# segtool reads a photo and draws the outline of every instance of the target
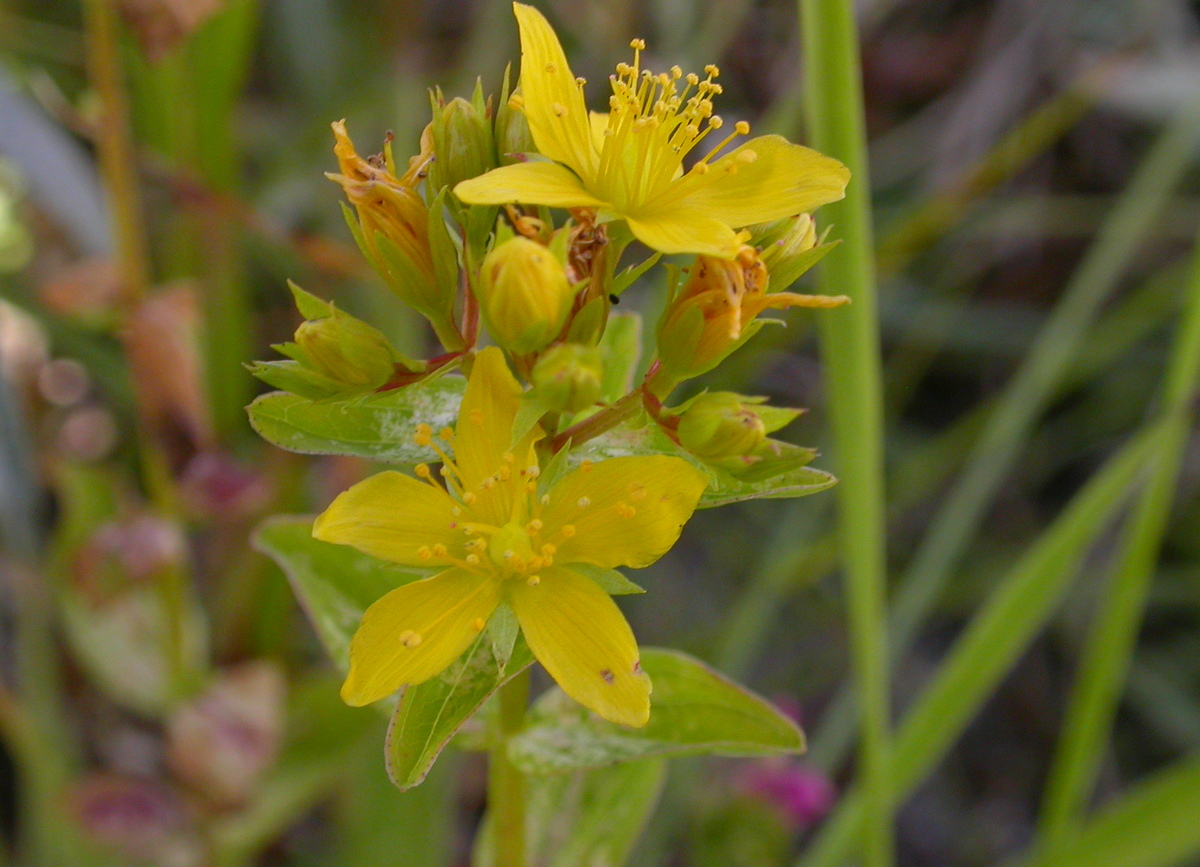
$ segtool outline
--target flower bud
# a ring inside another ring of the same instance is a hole
[[[461,349],[463,342],[454,321],[454,287],[438,277],[429,238],[430,214],[417,189],[426,174],[432,155],[432,133],[427,129],[421,140],[421,153],[413,157],[405,173],[397,177],[389,141],[382,156],[365,159],[358,155],[342,121],[332,124],[336,142],[334,150],[339,162],[340,173],[326,176],[341,184],[354,211],[344,208],[348,225],[365,257],[390,289],[429,320],[446,349]]]
[[[520,109],[522,99],[520,93],[514,93],[510,98],[501,102],[497,112],[495,124],[495,137],[496,149],[502,164],[509,164],[516,161],[516,155],[535,152],[536,148],[525,115]]]
[[[349,388],[374,389],[386,383],[396,370],[392,349],[383,334],[363,321],[334,309],[331,316],[302,323],[295,333],[295,341],[303,354],[303,360],[309,369]]]
[[[525,354],[542,349],[560,334],[570,313],[575,293],[569,283],[563,266],[549,249],[529,239],[518,236],[498,245],[485,258],[481,271],[481,284],[478,288],[481,311],[490,332],[498,344],[511,352]]]
[[[658,324],[658,345],[663,377],[668,386],[711,370],[757,331],[763,323],[755,318],[767,308],[781,309],[794,306],[824,308],[840,306],[850,300],[844,296],[816,296],[782,292],[768,293],[769,272],[755,248],[743,245],[733,260],[699,255],[690,269],[687,282],[673,296]]]
[[[579,412],[595,404],[601,395],[603,372],[603,364],[599,348],[572,344],[561,344],[550,349],[539,358],[531,376],[535,395],[546,405],[558,411]]]
[[[461,181],[479,176],[495,167],[494,150],[488,105],[484,102],[480,85],[477,84],[475,96],[471,102],[457,97],[443,104],[440,92],[433,95],[433,114],[432,131],[434,160],[429,167],[429,181],[435,191],[447,186],[452,188]]]
[[[732,392],[715,392],[703,394],[694,399],[680,417],[677,433],[680,443],[696,456],[709,461],[719,461],[751,455],[762,445],[766,434],[766,425],[747,398]]]
[[[778,221],[765,227],[765,231],[755,238],[756,243],[761,249],[760,258],[770,270],[794,258],[807,252],[817,246],[817,238],[815,222],[809,214],[801,214],[794,217]]]

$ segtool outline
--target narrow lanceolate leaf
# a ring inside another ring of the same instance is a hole
[[[1163,427],[1153,425],[1129,443],[1102,468],[1073,499],[1065,511],[1000,582],[985,605],[973,619],[932,682],[914,702],[899,729],[888,770],[895,802],[902,802],[944,756],[999,683],[1033,641],[1063,599],[1091,547],[1137,484],[1149,459],[1162,447]],[[844,799],[799,863],[799,867],[835,867],[847,861],[858,842],[866,816],[861,795],[857,792]]]
[[[657,804],[665,778],[666,763],[661,759],[645,759],[612,767],[527,778],[526,833],[528,867],[619,867],[625,863]],[[493,835],[485,831],[490,818],[484,817],[485,830],[479,834],[472,862],[475,867],[495,867],[496,862],[491,847]]]
[[[455,423],[466,381],[459,376],[443,376],[405,387],[370,396],[339,400],[314,401],[283,392],[274,392],[258,397],[248,408],[251,425],[262,437],[280,448],[304,454],[347,455],[394,463],[414,463],[437,460],[437,456],[428,448],[417,446],[412,437],[418,423],[427,423],[435,430]]]
[[[1017,862],[1012,867],[1164,867],[1191,862],[1200,851],[1200,758],[1194,757],[1170,767],[1139,785],[1117,802],[1107,807],[1078,831],[1045,848],[1036,848],[1030,856]]]
[[[650,756],[713,754],[732,756],[760,756],[801,752],[805,744],[799,727],[763,699],[683,653],[664,649],[642,648],[641,664],[653,683],[651,714],[646,727],[635,729],[609,723],[583,709],[556,688],[543,695],[531,709],[527,727],[508,742],[511,759],[522,771],[532,774],[557,773],[581,768],[600,767]]]
[[[766,457],[736,475],[699,459],[675,443],[655,423],[649,422],[640,426],[622,425],[586,443],[571,452],[571,463],[578,463],[585,459],[597,461],[609,458],[636,455],[670,455],[687,460],[708,478],[709,484],[697,507],[710,508],[753,499],[773,499],[802,497],[828,489],[837,483],[837,479],[829,473],[806,465],[818,455],[815,450],[778,441],[771,441],[777,453]]]
[[[350,641],[367,607],[392,589],[423,577],[427,573],[404,569],[361,553],[350,547],[312,539],[312,518],[308,516],[284,516],[269,519],[259,526],[252,538],[252,547],[273,559],[285,573],[327,652],[343,673],[347,671]]]
[[[497,658],[497,647],[485,631],[459,660],[440,675],[416,686],[405,689],[397,705],[389,726],[386,744],[386,761],[389,775],[395,785],[403,790],[422,783],[440,753],[467,720],[506,682],[532,664],[533,658],[523,638],[518,637],[509,658],[503,662]]]

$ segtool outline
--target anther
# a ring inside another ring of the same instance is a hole
[[[569,539],[573,537],[576,533],[576,529],[573,525],[567,524],[562,527],[560,531],[564,538]]]
[[[476,425],[482,425],[484,421],[484,414],[482,410],[478,409],[474,409],[469,414],[469,418],[472,423]]]
[[[593,461],[585,459],[581,462],[580,466],[580,470],[586,473],[590,471],[593,466]]]
[[[545,71],[549,74],[553,74],[557,72],[557,68],[555,64],[551,63],[547,63],[545,67]]]
[[[414,470],[417,476],[428,480],[431,476],[429,465],[422,463],[415,465]]]
[[[412,630],[404,630],[399,637],[400,643],[407,648],[415,648],[421,644],[422,638],[419,634]]]
[[[526,580],[527,585],[531,587],[537,586],[541,583],[541,579],[539,575],[534,574],[529,576]]]
[[[577,506],[582,509],[588,507],[591,503],[590,498],[586,497],[581,497],[577,502]]]
[[[623,502],[619,502],[615,508],[618,514],[622,517],[627,518],[633,518],[636,514],[636,509]]]
[[[416,552],[419,559],[424,560],[429,560],[432,556],[432,551],[429,546],[420,546]]]
[[[480,557],[476,554],[472,553],[467,555],[464,561],[471,565],[478,565],[480,562]]]
[[[462,500],[465,505],[469,506],[475,503],[478,497],[472,492],[468,491],[463,493]]]
[[[538,519],[532,519],[526,526],[527,533],[531,534],[535,534],[541,530],[543,526],[543,522]]]
[[[482,632],[485,627],[486,623],[482,617],[478,617],[473,620],[471,625],[474,631],[478,632]]]
[[[451,427],[447,426],[439,430],[438,436],[445,441],[451,441],[454,437],[454,431]]]
[[[564,117],[568,112],[566,107],[559,103],[554,103],[552,107],[554,114],[559,117]]]
[[[638,38],[634,38],[629,44],[630,48],[637,50],[645,50],[646,44],[644,39]]]
[[[422,423],[417,425],[416,429],[413,435],[413,439],[416,444],[422,446],[427,446],[431,444],[432,434],[432,428],[427,424]]]
[[[586,84],[586,79],[582,77],[576,77],[575,82],[577,86],[582,87]]]
[[[750,130],[750,124],[743,120],[737,122],[735,125],[735,131],[740,135],[747,135]]]
[[[439,557],[444,557],[447,553],[447,546],[441,543],[436,543],[432,548],[433,555]]]
[[[704,70],[707,75],[713,78],[720,76],[720,71],[718,67],[714,64],[709,64],[704,67]]]
[[[557,549],[555,545],[547,543],[542,546],[541,551],[542,555],[547,558],[552,557],[557,553]]]

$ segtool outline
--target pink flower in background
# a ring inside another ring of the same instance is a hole
[[[747,768],[740,781],[740,788],[748,794],[771,804],[799,827],[809,827],[827,816],[836,799],[836,791],[832,782],[822,772],[792,762],[760,761]]]

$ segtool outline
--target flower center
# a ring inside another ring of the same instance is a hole
[[[536,558],[531,538],[525,527],[514,522],[505,525],[492,534],[488,543],[487,552],[493,564],[503,572],[524,574]]]

